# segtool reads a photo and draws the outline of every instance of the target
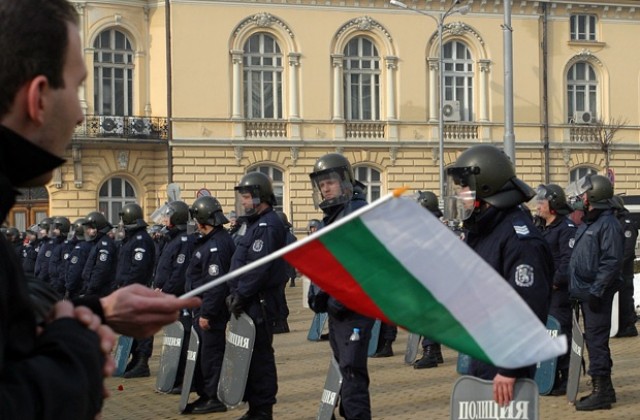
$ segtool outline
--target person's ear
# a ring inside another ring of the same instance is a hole
[[[30,81],[27,88],[27,109],[30,119],[42,124],[44,121],[45,115],[45,109],[49,100],[48,95],[51,91],[51,87],[47,77],[43,75],[39,75]]]

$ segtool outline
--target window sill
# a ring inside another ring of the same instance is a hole
[[[582,40],[569,40],[567,45],[574,47],[589,47],[602,48],[606,46],[605,42],[596,41]]]

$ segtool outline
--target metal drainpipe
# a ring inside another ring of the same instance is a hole
[[[166,61],[167,83],[167,158],[168,182],[169,184],[173,182],[173,169],[172,148],[171,144],[172,140],[172,66],[171,43],[171,19],[170,0],[165,0],[165,15],[166,51]]]
[[[542,98],[543,102],[542,107],[543,139],[544,161],[544,179],[546,185],[550,182],[550,156],[549,133],[549,112],[548,108],[549,104],[548,97],[548,10],[547,3],[541,3],[542,11],[542,71],[543,87]]]

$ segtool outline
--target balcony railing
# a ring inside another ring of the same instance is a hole
[[[346,122],[346,138],[365,139],[376,139],[385,138],[385,128],[386,124],[382,122]]]
[[[478,125],[474,124],[464,123],[457,123],[453,124],[444,124],[444,140],[459,140],[463,141],[468,140],[477,140],[479,136],[478,135]]]
[[[598,130],[596,127],[585,125],[574,125],[570,127],[570,141],[574,143],[595,143],[599,141]]]
[[[245,134],[247,138],[287,138],[287,122],[283,121],[257,121],[254,120],[245,122]]]
[[[166,140],[168,137],[168,122],[166,117],[125,116],[87,115],[83,123],[77,126],[74,132],[74,137],[79,138],[94,138],[137,139]]]

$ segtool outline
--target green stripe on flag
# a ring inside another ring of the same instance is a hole
[[[489,357],[459,321],[454,318],[445,305],[436,300],[426,287],[405,268],[369,230],[364,222],[358,218],[333,231],[327,233],[318,239],[326,247],[361,286],[387,317],[398,325],[420,334],[485,362],[492,363]],[[428,256],[418,256],[425,260],[425,277],[428,276]]]

